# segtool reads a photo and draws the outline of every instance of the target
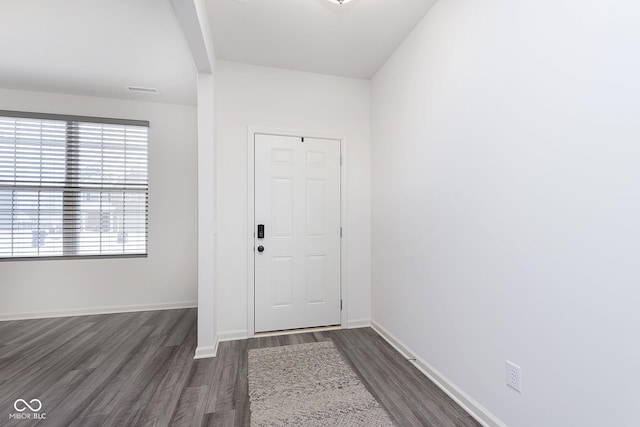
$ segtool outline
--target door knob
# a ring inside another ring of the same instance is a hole
[[[264,251],[264,247],[262,246],[258,246],[257,248],[258,252],[262,252],[261,253]]]

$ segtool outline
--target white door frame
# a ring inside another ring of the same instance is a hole
[[[340,218],[342,233],[340,244],[341,252],[340,258],[341,296],[341,327],[347,329],[347,309],[348,305],[347,296],[347,248],[348,232],[346,227],[347,209],[346,186],[347,169],[346,146],[346,138],[327,135],[323,133],[300,130],[282,129],[248,126],[248,191],[247,196],[248,206],[247,241],[248,266],[247,285],[248,305],[248,337],[255,337],[255,269],[254,260],[255,252],[254,248],[255,206],[255,148],[254,143],[256,134],[301,137],[336,140],[340,141],[341,165],[340,171],[341,207]]]

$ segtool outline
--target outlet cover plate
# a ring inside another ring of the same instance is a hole
[[[519,392],[522,392],[521,371],[521,367],[507,360],[506,363],[506,384],[510,387]]]

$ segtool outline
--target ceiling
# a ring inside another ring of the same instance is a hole
[[[196,71],[191,53],[169,0],[0,0],[0,87],[8,88],[192,105],[196,103]],[[206,2],[217,56],[221,59],[274,67],[357,78],[370,78],[379,68],[437,0],[354,0],[341,6],[322,0],[201,0]],[[133,86],[159,89],[159,94],[131,93],[127,86]]]
[[[196,105],[196,71],[190,52],[169,0],[2,0],[0,6],[0,87],[162,102]],[[130,93],[126,86],[139,86],[159,89],[160,95]]]
[[[355,0],[340,6],[325,0],[206,0],[217,58],[252,64],[357,78],[371,78],[380,67],[428,11],[436,0]]]

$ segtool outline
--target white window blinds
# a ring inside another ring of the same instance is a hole
[[[148,224],[148,122],[0,111],[0,259],[93,256],[143,256],[147,254]]]

